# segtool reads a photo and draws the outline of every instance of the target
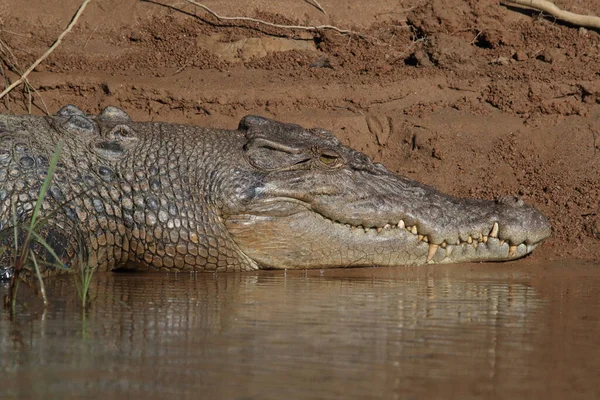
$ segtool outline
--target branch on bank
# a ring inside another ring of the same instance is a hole
[[[349,30],[342,29],[335,26],[329,25],[310,26],[296,25],[287,25],[277,24],[262,20],[249,17],[237,17],[221,16],[205,5],[192,0],[185,0],[189,3],[201,8],[219,20],[226,21],[239,21],[252,22],[276,28],[287,29],[293,29],[311,31],[328,30],[332,30],[342,34],[349,34],[359,36],[363,36],[362,34]]]
[[[553,3],[547,0],[502,0],[502,3],[506,5],[514,5],[523,6],[547,13],[565,22],[575,25],[589,28],[600,29],[600,17],[596,16],[577,14],[561,9]]]

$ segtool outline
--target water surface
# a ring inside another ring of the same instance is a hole
[[[545,265],[519,263],[287,272],[282,271],[235,274],[97,274],[93,287],[95,301],[84,319],[70,276],[46,280],[52,304],[45,312],[38,298],[22,289],[16,316],[11,321],[6,311],[0,318],[0,398],[109,398],[170,398],[293,399],[444,398],[600,398],[600,265],[567,262]],[[6,294],[6,287],[0,287],[0,296]]]

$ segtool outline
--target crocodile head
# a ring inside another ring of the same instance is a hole
[[[297,125],[281,123],[256,116],[247,116],[240,122],[239,130],[244,132],[247,140],[243,152],[246,161],[243,168],[235,169],[236,182],[227,191],[222,217],[230,235],[245,254],[259,264],[268,268],[324,268],[334,266],[406,265],[511,260],[525,256],[551,234],[551,228],[547,218],[534,208],[525,204],[518,198],[504,198],[493,201],[456,198],[442,193],[433,188],[388,171],[383,165],[374,163],[365,155],[340,144],[331,132],[320,129],[305,129]]]

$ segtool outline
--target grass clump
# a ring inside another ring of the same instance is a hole
[[[51,246],[38,233],[48,219],[40,218],[40,212],[44,199],[51,184],[62,149],[63,141],[59,142],[51,160],[48,171],[37,198],[35,206],[28,223],[17,223],[17,212],[14,204],[12,205],[14,254],[13,271],[9,287],[9,293],[5,300],[5,305],[10,307],[14,313],[16,303],[16,299],[19,285],[22,280],[22,274],[27,270],[34,271],[40,283],[42,297],[45,305],[49,304],[48,303],[38,263],[32,248],[32,244],[36,242],[42,245],[53,257],[56,261],[53,265],[59,268],[69,269],[63,265]],[[23,236],[23,242],[19,242],[19,236]]]
[[[79,252],[78,250],[79,266],[79,270],[75,277],[75,284],[78,296],[81,302],[82,309],[85,311],[91,304],[92,299],[89,294],[92,277],[97,268],[97,265],[92,265],[89,255],[85,261],[83,256],[87,252],[82,248],[84,243],[82,239],[78,237]]]
[[[34,274],[39,283],[40,293],[45,306],[48,302],[40,266],[44,265],[65,270],[71,270],[61,260],[50,245],[43,238],[40,232],[50,217],[59,210],[56,210],[44,219],[40,217],[41,208],[53,178],[63,147],[62,140],[57,146],[51,160],[46,176],[36,200],[35,207],[28,221],[20,224],[17,220],[17,212],[13,203],[12,210],[13,226],[0,234],[0,241],[12,233],[13,237],[14,251],[13,268],[9,286],[9,293],[4,300],[5,306],[15,312],[17,294],[19,286],[22,281],[27,282],[25,271]],[[79,250],[79,273],[75,275],[75,280],[78,296],[84,310],[90,305],[89,290],[93,274],[97,266],[92,266],[89,259],[83,260],[85,252],[83,239],[77,238]],[[52,257],[55,262],[39,261],[33,249],[36,242],[43,247]],[[0,256],[9,249],[5,244],[0,249]]]

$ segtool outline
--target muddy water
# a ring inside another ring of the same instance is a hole
[[[337,270],[285,273],[171,275],[99,274],[94,284],[95,301],[85,320],[81,316],[70,277],[47,280],[52,305],[44,312],[36,298],[23,292],[14,321],[4,312],[0,321],[0,398],[221,398],[244,399],[323,398],[465,398],[485,396],[499,398],[600,398],[600,265],[563,263],[550,265],[501,264],[414,268]]]

